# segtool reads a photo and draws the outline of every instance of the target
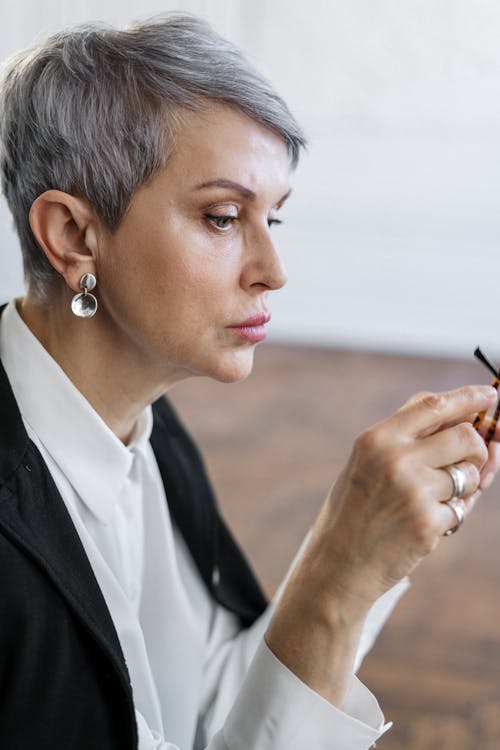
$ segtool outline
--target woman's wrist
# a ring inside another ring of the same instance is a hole
[[[369,607],[367,603],[341,592],[335,594],[329,581],[328,591],[323,585],[323,581],[308,569],[308,560],[303,558],[289,580],[278,604],[265,636],[266,643],[275,656],[300,679],[312,689],[337,707],[341,707],[350,682],[363,626]]]

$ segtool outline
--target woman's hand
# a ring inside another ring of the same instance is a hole
[[[331,590],[335,592],[336,587],[368,606],[381,594],[413,570],[420,560],[433,550],[444,533],[456,524],[456,515],[446,503],[453,495],[453,483],[445,467],[458,464],[466,476],[465,498],[474,498],[488,459],[492,468],[496,458],[489,455],[483,440],[470,423],[470,416],[496,400],[496,393],[489,387],[465,387],[454,391],[440,394],[422,394],[411,399],[391,417],[361,434],[355,443],[349,462],[331,491],[315,528],[316,544],[332,565]],[[465,499],[465,513],[469,512],[474,500]]]
[[[337,705],[341,703],[354,658],[363,622],[370,607],[379,596],[412,571],[421,560],[434,549],[445,532],[456,525],[456,514],[446,503],[453,495],[454,484],[445,467],[457,464],[466,476],[465,513],[470,511],[482,479],[486,482],[485,467],[490,474],[499,468],[496,448],[487,449],[483,439],[470,423],[473,415],[496,402],[497,393],[490,386],[469,386],[441,394],[419,394],[411,399],[391,417],[361,434],[355,442],[349,461],[328,496],[315,524],[305,552],[290,578],[266,636],[267,644],[283,662],[314,689]]]

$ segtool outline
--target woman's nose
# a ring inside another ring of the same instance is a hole
[[[288,277],[283,261],[273,241],[269,228],[266,229],[249,239],[249,246],[247,259],[245,263],[242,275],[242,284],[248,287],[259,285],[270,290],[278,290],[286,284]]]

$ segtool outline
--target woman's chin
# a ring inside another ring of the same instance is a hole
[[[251,346],[243,350],[239,350],[226,355],[220,360],[212,373],[207,373],[212,378],[222,383],[235,383],[244,380],[249,376],[253,369],[255,346]]]

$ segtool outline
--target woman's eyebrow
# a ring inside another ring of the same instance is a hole
[[[251,201],[255,201],[257,197],[256,193],[248,188],[234,181],[225,179],[217,179],[208,181],[196,186],[196,190],[213,187],[218,187],[232,189],[240,193],[242,196]],[[278,202],[276,205],[279,209],[290,195],[293,190],[289,189]]]
[[[201,189],[213,187],[229,188],[238,192],[248,200],[255,201],[257,197],[256,193],[244,186],[236,182],[225,179],[217,179],[211,181],[205,182],[197,186],[196,189]]]

